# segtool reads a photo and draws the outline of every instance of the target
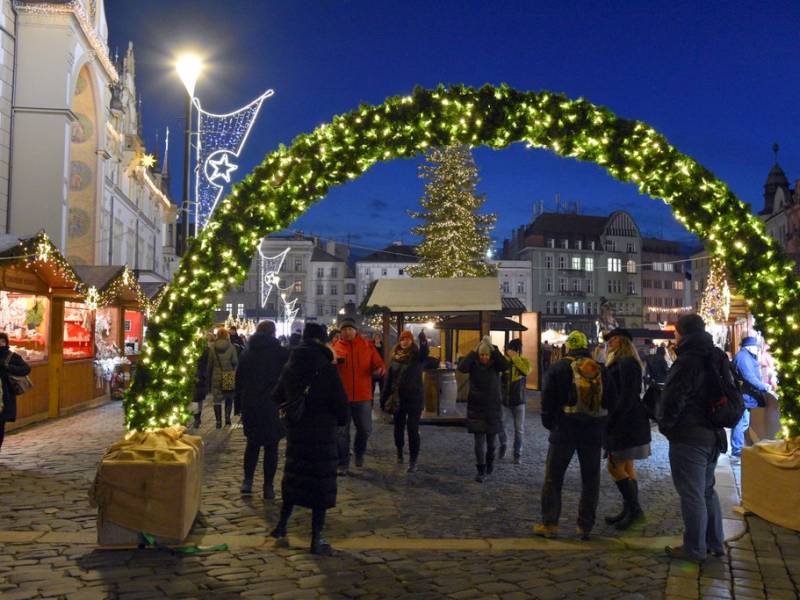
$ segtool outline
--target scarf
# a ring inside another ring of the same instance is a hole
[[[398,343],[393,350],[393,360],[399,363],[407,363],[410,361],[412,353],[414,349],[414,344],[410,345],[407,349],[403,349]]]

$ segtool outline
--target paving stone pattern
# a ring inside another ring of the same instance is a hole
[[[702,568],[669,560],[654,550],[635,551],[575,543],[574,529],[579,485],[577,463],[571,467],[565,484],[562,535],[571,544],[514,549],[514,540],[530,541],[532,525],[539,519],[539,499],[547,442],[537,414],[527,416],[524,463],[515,467],[508,458],[497,465],[496,473],[483,485],[474,482],[472,439],[463,429],[424,426],[419,472],[409,475],[395,460],[391,428],[377,415],[365,467],[340,480],[339,503],[329,514],[326,535],[358,549],[339,549],[332,558],[313,557],[305,549],[311,515],[299,508],[290,524],[292,547],[262,541],[278,516],[279,502],[239,496],[244,440],[241,428],[213,429],[211,422],[200,428],[208,447],[202,510],[192,534],[251,541],[265,546],[251,549],[232,543],[230,551],[201,555],[182,555],[163,550],[98,550],[88,543],[95,531],[95,513],[88,505],[87,492],[103,450],[122,435],[120,404],[110,405],[8,434],[0,458],[0,532],[61,532],[83,543],[6,542],[0,551],[0,599],[30,598],[224,598],[247,597],[302,598],[671,598],[797,598],[800,579],[800,535],[749,516],[747,534],[730,542],[727,557],[709,560]],[[656,433],[651,458],[638,464],[647,523],[623,537],[631,542],[678,535],[681,529],[677,498],[670,479],[665,440]],[[604,473],[596,533],[599,537],[619,535],[602,522],[602,515],[618,509],[619,497],[609,477]],[[422,538],[419,549],[370,549],[374,536],[400,542]],[[509,538],[503,548],[476,546],[475,550],[452,549],[463,542]],[[255,489],[260,490],[261,476],[258,470]]]

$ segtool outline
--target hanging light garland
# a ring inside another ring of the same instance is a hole
[[[720,258],[757,318],[778,365],[783,432],[787,437],[800,435],[800,284],[794,274],[794,267],[747,204],[737,198],[727,185],[691,158],[678,152],[663,136],[644,123],[619,118],[605,108],[549,92],[521,92],[505,86],[486,85],[478,89],[457,85],[432,89],[416,88],[411,95],[390,98],[378,106],[364,105],[321,126],[272,152],[219,203],[213,217],[198,237],[192,240],[173,281],[173,285],[150,322],[145,353],[125,401],[126,426],[134,430],[154,429],[188,421],[195,362],[202,350],[202,334],[212,324],[212,311],[228,288],[243,282],[261,237],[286,227],[335,186],[357,178],[376,162],[415,156],[430,147],[462,144],[502,149],[515,142],[552,150],[559,155],[596,163],[620,181],[636,184],[640,192],[670,204],[677,220],[706,241],[711,254]]]

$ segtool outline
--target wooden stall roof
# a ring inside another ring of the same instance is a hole
[[[502,297],[502,314],[505,316],[517,316],[527,312],[526,306],[522,301],[515,297]]]
[[[444,320],[437,325],[437,328],[446,330],[451,329],[480,331],[480,322],[476,315],[465,314],[452,317]],[[528,328],[517,322],[511,319],[506,318],[498,314],[491,314],[490,330],[495,331],[527,331]]]
[[[33,235],[0,234],[0,267],[25,270],[36,274],[52,291],[56,295],[70,297],[78,297],[82,282],[72,266],[68,263],[66,259],[43,231]]]
[[[119,304],[131,306],[145,304],[142,308],[146,308],[146,297],[134,273],[128,272],[128,284],[124,286],[123,282],[127,268],[125,265],[77,265],[74,269],[87,288],[94,287],[101,295],[105,293],[117,284],[114,296],[109,298],[105,304]]]
[[[157,297],[167,285],[166,283],[162,282],[140,282],[140,286],[143,292],[148,299],[152,301]]]
[[[496,278],[423,278],[379,279],[366,305],[386,308],[393,313],[442,313],[484,311],[498,311],[502,309],[502,305],[499,286]]]

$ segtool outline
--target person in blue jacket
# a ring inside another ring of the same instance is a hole
[[[757,339],[752,336],[747,336],[742,340],[740,349],[734,359],[734,365],[742,380],[742,390],[745,403],[745,410],[740,421],[731,431],[731,458],[735,463],[740,458],[742,449],[744,445],[744,435],[750,425],[750,409],[759,407],[758,394],[770,391],[770,386],[763,382],[760,369],[758,357],[759,349]]]

